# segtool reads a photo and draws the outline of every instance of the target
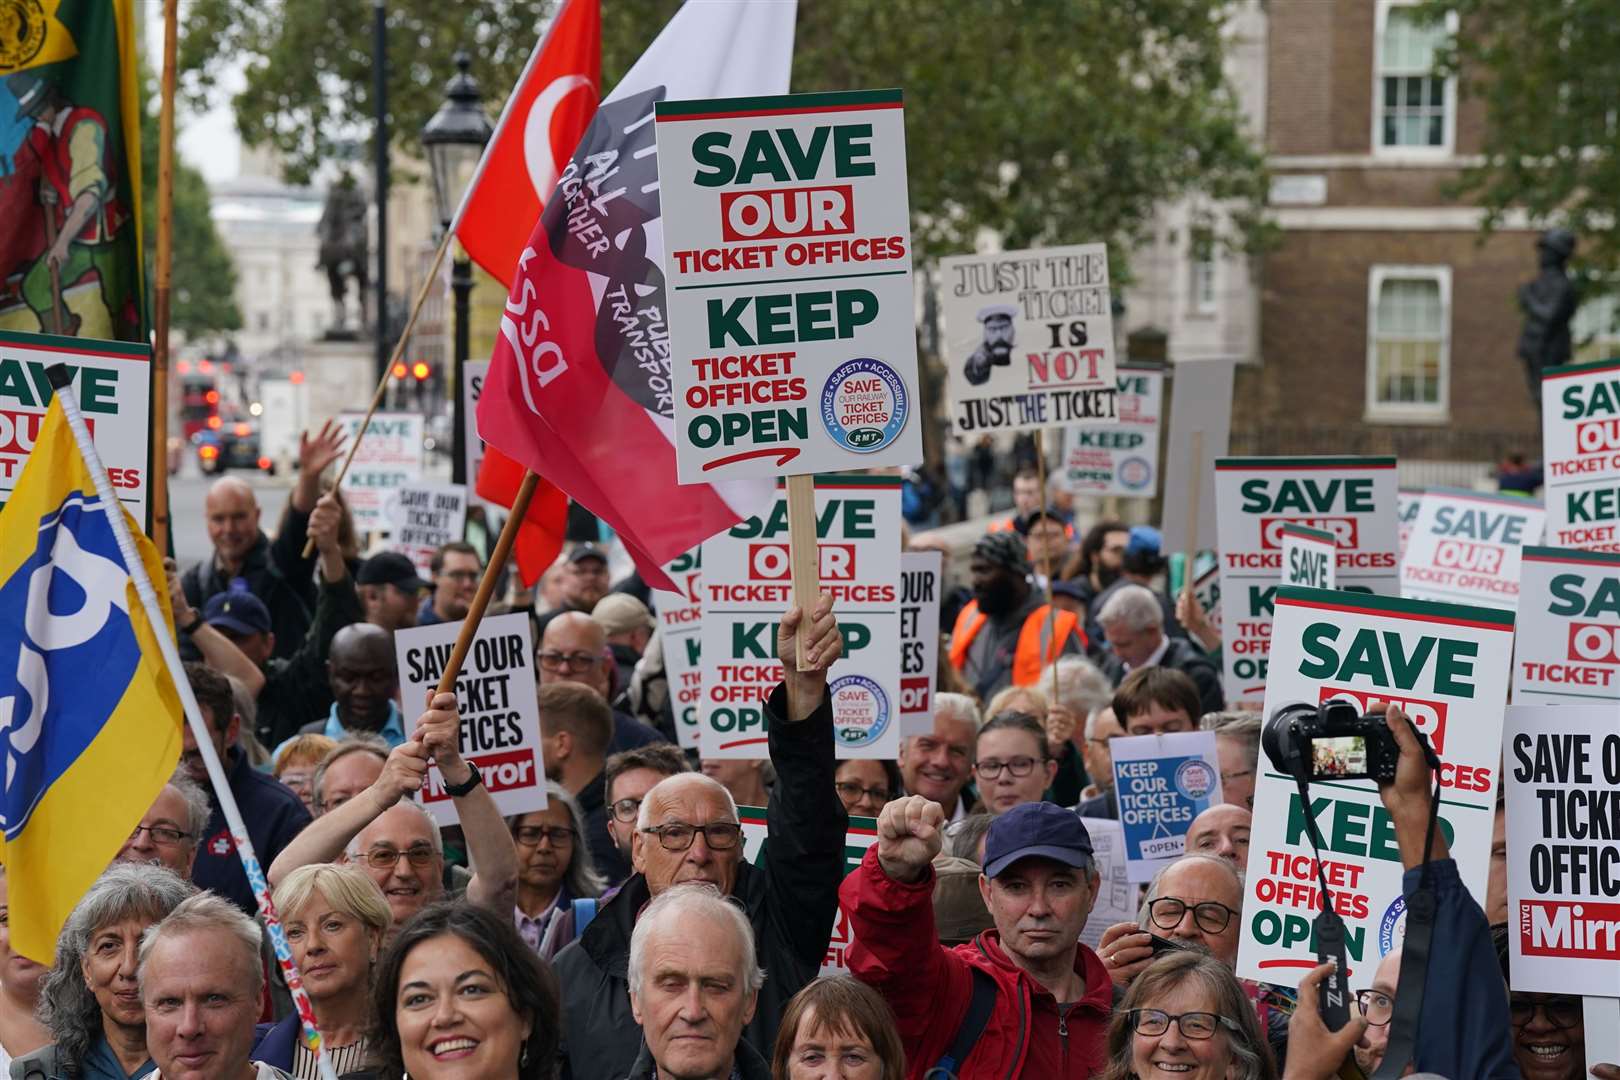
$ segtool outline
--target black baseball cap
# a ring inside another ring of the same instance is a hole
[[[419,577],[414,563],[406,556],[400,552],[385,551],[372,556],[362,563],[355,576],[356,585],[393,585],[406,592],[418,591],[426,587],[426,583]]]
[[[213,595],[205,603],[202,616],[204,622],[216,628],[228,630],[241,635],[268,633],[272,628],[271,618],[267,608],[259,598],[248,591],[234,589]]]
[[[606,566],[609,562],[607,554],[603,549],[592,543],[583,543],[573,549],[568,556],[568,562],[572,564],[593,558],[599,560]]]
[[[1079,814],[1045,801],[1018,805],[997,817],[991,825],[985,840],[984,875],[993,879],[1019,860],[1028,857],[1047,858],[1084,871],[1091,871],[1093,864],[1093,849],[1089,834]]]

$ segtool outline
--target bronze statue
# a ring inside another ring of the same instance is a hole
[[[1516,352],[1525,365],[1532,400],[1540,405],[1542,373],[1548,368],[1569,363],[1572,353],[1570,324],[1578,305],[1578,294],[1568,275],[1566,266],[1576,247],[1575,236],[1566,229],[1554,228],[1543,232],[1536,242],[1540,269],[1536,277],[1519,288],[1518,299],[1525,316]]]
[[[355,278],[360,317],[357,323],[364,325],[369,282],[367,201],[350,173],[344,170],[329,192],[317,230],[319,239],[319,267],[325,270],[334,307],[333,323],[327,337],[351,336],[346,295],[348,277]]]

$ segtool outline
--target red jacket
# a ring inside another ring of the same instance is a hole
[[[871,846],[856,871],[844,879],[840,896],[850,920],[853,941],[846,954],[851,974],[878,990],[894,1009],[905,1050],[908,1080],[919,1080],[947,1052],[969,1006],[972,981],[970,966],[992,975],[999,989],[994,1009],[974,1048],[956,1072],[960,1080],[1077,1080],[1102,1073],[1107,1062],[1106,1033],[1113,1002],[1113,986],[1103,962],[1088,946],[1078,944],[1075,970],[1085,979],[1086,993],[1060,1021],[1050,994],[1007,958],[995,930],[983,931],[974,941],[951,949],[938,944],[932,908],[933,873],[914,885],[889,879],[879,864],[877,845]]]

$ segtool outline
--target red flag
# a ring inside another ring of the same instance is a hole
[[[589,124],[600,97],[600,0],[566,0],[536,47],[504,109],[451,228],[471,259],[510,289],[531,223],[537,221],[561,171]]]
[[[753,0],[739,4],[685,4],[596,113],[523,250],[479,404],[477,425],[486,442],[545,476],[614,529],[649,583],[672,589],[659,565],[764,508],[774,496],[771,480],[681,485],[676,482],[671,376],[661,263],[662,241],[653,106],[656,100],[786,93],[790,73],[795,3]]]
[[[514,542],[513,553],[524,585],[531,588],[560,553],[565,539],[567,496],[554,485],[542,478],[533,496],[527,513]],[[515,500],[525,472],[525,468],[493,447],[486,447],[476,479],[476,493],[480,498],[510,508]]]

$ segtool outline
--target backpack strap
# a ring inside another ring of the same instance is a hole
[[[598,908],[598,900],[594,898],[582,898],[572,901],[572,908],[574,927],[574,936],[576,940],[582,936],[586,928],[595,918]]]
[[[957,1070],[972,1051],[983,1032],[995,1007],[998,989],[993,977],[978,967],[973,966],[969,968],[972,979],[972,991],[967,1010],[946,1054],[924,1074],[924,1080],[956,1080]]]

